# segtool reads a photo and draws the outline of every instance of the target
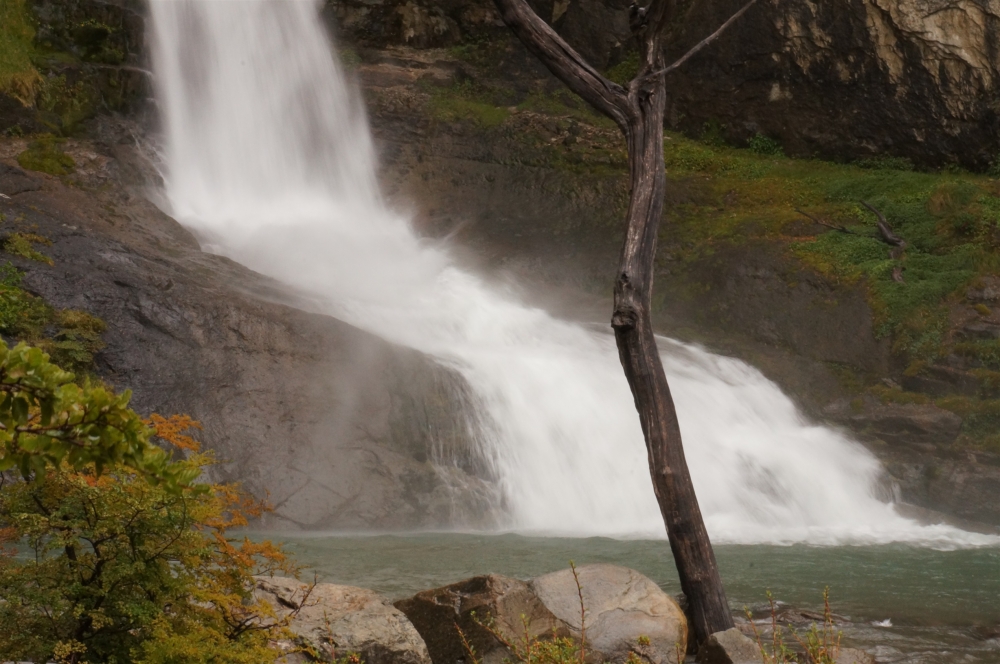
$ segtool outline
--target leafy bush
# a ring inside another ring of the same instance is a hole
[[[33,339],[41,336],[42,332],[53,316],[53,310],[44,300],[30,294],[21,287],[23,275],[9,262],[0,266],[0,333],[10,336]]]
[[[216,662],[251,663],[273,661],[278,654],[268,649],[268,641],[281,626],[268,603],[253,598],[253,574],[293,571],[281,551],[268,543],[234,542],[225,533],[231,527],[245,525],[247,513],[259,513],[259,507],[230,486],[186,486],[175,492],[149,482],[121,465],[99,476],[92,465],[76,473],[62,463],[27,482],[13,482],[0,490],[0,520],[12,540],[21,542],[28,555],[0,557],[0,594],[6,601],[0,608],[0,651],[21,659],[110,662]],[[193,448],[190,458],[178,464],[198,474],[212,459]]]
[[[128,408],[129,392],[117,395],[102,386],[88,382],[76,385],[73,374],[56,366],[42,350],[21,343],[11,349],[0,340],[0,472],[18,469],[23,479],[41,478],[52,468],[81,472],[92,465],[98,475],[105,466],[122,465],[174,490],[197,478],[199,471],[189,466],[171,463],[165,452],[150,441],[152,433],[140,417]]]
[[[748,148],[750,151],[758,154],[779,156],[784,154],[783,148],[779,142],[762,134],[757,133],[748,141]]]
[[[0,503],[0,579],[0,650],[6,658],[37,661],[157,664],[208,662],[246,664],[274,661],[280,654],[269,645],[274,638],[287,636],[269,604],[253,596],[253,575],[297,571],[280,549],[268,542],[235,541],[226,534],[267,508],[234,486],[192,483],[212,461],[184,431],[198,425],[185,416],[141,418],[127,408],[128,394],[117,396],[98,386],[72,384],[72,375],[51,364],[43,352],[22,344],[13,349],[0,348],[0,442]],[[184,459],[172,462],[153,440],[172,446]],[[20,478],[8,471],[20,468]]]
[[[73,371],[85,371],[92,366],[95,354],[106,346],[101,337],[107,326],[104,321],[83,311],[75,310],[63,310],[56,313],[55,320],[59,327],[52,339],[44,339],[38,345],[49,354],[54,362]]]

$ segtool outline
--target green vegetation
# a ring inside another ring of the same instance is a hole
[[[829,602],[829,587],[823,593],[824,602],[823,623],[821,627],[814,623],[804,637],[789,628],[788,632],[797,645],[797,649],[789,647],[785,640],[783,627],[778,623],[778,613],[776,603],[769,590],[767,594],[770,608],[771,624],[771,643],[766,643],[759,632],[750,610],[744,606],[744,611],[753,630],[763,664],[788,664],[802,662],[806,664],[835,664],[841,650],[841,642],[842,634],[836,627]]]
[[[14,97],[26,106],[33,106],[43,78],[32,63],[33,43],[35,32],[28,10],[26,0],[0,0],[0,92]]]
[[[620,62],[607,70],[604,75],[610,80],[623,86],[627,86],[630,81],[638,74],[639,68],[639,55],[637,51],[632,51]]]
[[[45,328],[50,322],[54,315],[53,309],[42,299],[30,294],[20,286],[24,275],[10,263],[0,265],[0,334],[21,339],[37,339],[43,336]]]
[[[27,150],[17,155],[17,161],[22,168],[58,176],[70,174],[75,168],[75,162],[71,156],[62,151],[61,146],[65,143],[65,139],[57,138],[51,135],[43,135],[30,142]]]
[[[54,362],[75,372],[85,372],[93,366],[94,357],[97,352],[104,348],[105,344],[101,337],[107,326],[104,321],[83,311],[75,310],[62,310],[55,313],[53,322],[58,329],[50,339],[43,339],[38,342],[39,347],[49,353]]]
[[[100,95],[92,86],[82,79],[70,84],[65,74],[51,75],[44,79],[38,98],[38,108],[43,112],[41,117],[51,129],[65,135],[70,135],[78,129],[81,123],[94,115],[100,100]]]
[[[757,154],[768,155],[781,155],[784,153],[781,145],[777,141],[757,132],[749,141],[747,146],[750,151]]]
[[[165,453],[150,442],[150,430],[127,406],[130,394],[116,395],[100,385],[86,381],[80,384],[74,383],[74,374],[61,369],[41,350],[21,343],[11,349],[0,340],[0,441],[0,473],[17,468],[24,479],[39,479],[51,468],[65,468],[69,471],[78,472],[93,465],[98,473],[103,467],[118,464],[140,473],[168,488],[175,488],[194,479],[198,475],[189,468],[170,463]]]
[[[508,109],[495,104],[488,90],[475,85],[469,79],[446,88],[437,88],[431,94],[431,110],[435,117],[446,122],[471,121],[486,129],[496,127],[503,123],[510,114]]]
[[[93,18],[75,24],[72,28],[72,40],[81,51],[83,60],[115,65],[120,64],[125,61],[125,54],[122,48],[115,45],[113,37],[119,32],[116,28]]]
[[[528,111],[564,118],[570,118],[597,127],[614,128],[614,124],[611,120],[599,114],[568,90],[561,89],[551,93],[536,92],[529,95],[517,106],[517,110]]]
[[[671,212],[671,224],[664,224],[663,239],[688,245],[681,259],[690,259],[713,252],[722,243],[739,243],[757,236],[786,245],[789,256],[819,271],[838,283],[863,283],[876,316],[877,335],[892,337],[895,349],[919,360],[942,353],[948,343],[948,303],[961,297],[965,287],[978,275],[993,273],[1000,264],[1000,236],[997,232],[1000,204],[996,183],[984,177],[965,174],[927,173],[795,159],[705,144],[670,134],[665,147],[668,176],[680,180],[696,177],[700,185],[697,199]],[[878,239],[874,215],[859,202],[867,201],[883,212],[897,234],[909,243],[900,260],[890,257],[889,246]],[[837,232],[809,222],[797,209],[834,226],[841,226],[850,232]],[[786,235],[785,230],[793,222],[811,228],[806,234]],[[903,283],[893,280],[893,268],[902,267]]]
[[[38,234],[16,232],[7,236],[3,241],[3,249],[6,253],[51,265],[53,264],[52,259],[36,250],[33,245],[38,244],[47,246],[51,246],[51,240]]]
[[[862,159],[855,162],[857,166],[868,169],[877,170],[887,170],[910,171],[914,170],[914,165],[910,159],[902,157],[881,156],[883,157],[877,157]]]
[[[94,355],[105,346],[101,336],[106,329],[106,322],[86,312],[75,310],[56,310],[42,299],[24,290],[22,286],[23,274],[8,262],[0,267],[0,334],[32,343],[51,355],[53,361],[74,372],[85,373],[92,369]]]
[[[0,487],[0,553],[0,652],[16,660],[156,664],[256,664],[275,661],[280,653],[271,647],[271,640],[285,636],[286,620],[277,619],[270,604],[253,596],[253,575],[297,572],[278,546],[229,538],[227,530],[246,525],[248,516],[257,516],[267,507],[240,492],[237,486],[191,483],[212,461],[184,431],[198,424],[182,416],[144,421],[126,407],[128,395],[116,396],[99,387],[74,384],[37,349],[21,346],[6,352],[0,373],[0,385],[8,389],[0,414],[7,429],[61,426],[78,447],[67,454],[34,456],[24,480],[2,479]],[[155,439],[188,456],[180,462],[167,462],[165,453],[151,443]],[[22,435],[16,449],[37,451],[43,447]],[[139,452],[140,463],[115,451],[130,444]],[[8,467],[13,460],[9,444],[0,459]],[[160,463],[157,473],[149,474],[149,460],[155,456]],[[29,402],[20,407],[18,393],[27,394]],[[115,444],[95,445],[98,440]]]

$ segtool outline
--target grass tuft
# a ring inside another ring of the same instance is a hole
[[[22,168],[58,176],[70,174],[75,170],[75,162],[71,156],[62,151],[61,147],[65,140],[48,135],[44,135],[29,143],[28,149],[18,155],[17,160]]]
[[[31,20],[26,0],[0,0],[0,93],[5,93],[17,99],[25,106],[33,106],[43,80],[41,76],[32,63],[33,45],[35,30]]]

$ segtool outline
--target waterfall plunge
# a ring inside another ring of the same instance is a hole
[[[311,295],[323,311],[400,344],[428,353],[463,374],[479,403],[479,441],[501,484],[513,528],[524,531],[663,537],[663,526],[651,487],[638,420],[611,336],[560,320],[495,291],[454,264],[447,250],[415,236],[407,219],[386,208],[376,180],[374,151],[363,111],[335,56],[313,0],[153,0],[154,66],[165,128],[166,196],[173,215],[201,237],[205,247]],[[716,542],[869,543],[904,540],[943,546],[984,543],[989,539],[942,526],[921,527],[872,496],[881,468],[865,449],[833,430],[806,422],[776,386],[747,364],[664,339],[661,351],[679,413],[688,461],[711,535]]]

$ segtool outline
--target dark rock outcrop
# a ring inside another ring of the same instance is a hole
[[[962,419],[953,413],[931,404],[907,404],[881,403],[869,396],[860,402],[838,401],[827,408],[826,414],[833,419],[849,423],[858,429],[894,445],[910,445],[925,449],[938,445],[945,446],[954,442],[961,430]]]
[[[722,37],[670,76],[669,125],[698,136],[710,126],[738,145],[759,133],[778,141],[789,154],[852,160],[893,154],[930,167],[954,163],[973,168],[988,168],[1000,155],[1000,116],[994,100],[1000,80],[1000,12],[990,3],[972,0],[954,3],[943,0],[838,0],[832,3],[758,4]],[[326,8],[332,24],[348,41],[376,46],[440,47],[483,38],[506,39],[490,0],[329,0]],[[621,0],[560,0],[534,3],[535,10],[600,70],[617,64],[634,51],[627,20],[628,3]],[[713,31],[745,3],[741,0],[727,0],[711,3],[693,3],[674,31],[669,54],[676,58]]]
[[[38,191],[41,187],[41,183],[35,178],[16,166],[0,162],[0,194],[11,196],[30,191]]]
[[[955,161],[969,167],[985,167],[995,160],[998,152],[997,129],[1000,118],[992,101],[1000,78],[997,35],[1000,18],[995,6],[982,2],[947,2],[940,0],[840,0],[831,3],[765,4],[755,7],[722,39],[675,74],[671,124],[697,133],[707,121],[719,124],[733,140],[745,140],[759,132],[778,140],[790,154],[850,159],[891,153],[921,164],[938,165]],[[671,51],[680,54],[743,4],[738,0],[692,4],[683,28]]]

